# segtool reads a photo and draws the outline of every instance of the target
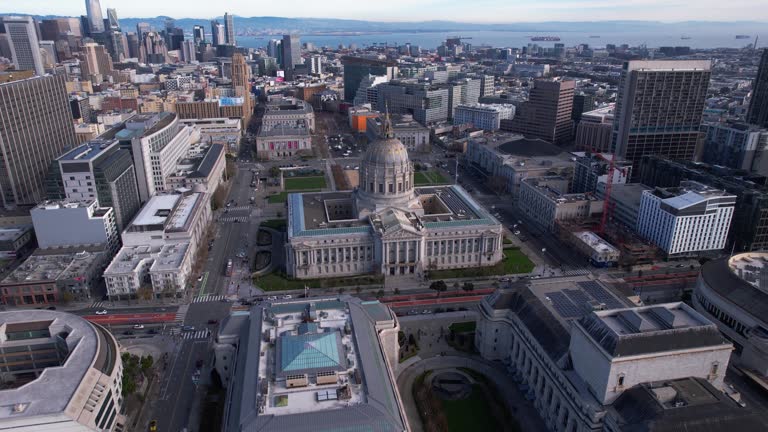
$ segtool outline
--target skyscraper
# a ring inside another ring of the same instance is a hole
[[[573,104],[575,81],[558,79],[538,79],[529,93],[529,100],[521,106],[521,110],[513,119],[511,125],[512,132],[520,133],[529,138],[539,138],[554,144],[567,144],[572,140],[573,122],[571,118]]]
[[[344,99],[349,102],[353,101],[362,81],[370,75],[381,76],[385,76],[389,79],[397,78],[398,70],[397,64],[391,61],[372,59],[350,56],[343,56],[342,61],[344,72]]]
[[[233,15],[229,14],[230,13],[225,13],[224,17],[225,23],[224,22],[225,29],[226,45],[236,45],[235,39],[235,35],[233,19]]]
[[[45,72],[34,22],[32,18],[27,16],[23,17],[17,17],[7,16],[2,18],[8,37],[8,41],[14,66],[19,70],[31,70],[38,75],[43,75]]]
[[[110,29],[113,30],[120,30],[120,26],[117,14],[116,9],[112,8],[108,8],[107,11],[107,17],[109,24]]]
[[[222,45],[226,43],[226,35],[224,26],[216,20],[212,20],[211,23],[212,42],[213,46]]]
[[[768,48],[763,50],[758,73],[753,84],[752,93],[747,119],[749,123],[768,128]]]
[[[96,76],[99,82],[103,80],[105,75],[113,71],[113,64],[111,56],[107,51],[104,46],[94,43],[86,43],[83,48],[81,67],[81,71],[83,79],[91,79]]]
[[[250,67],[247,63],[244,56],[236,52],[232,58],[232,85],[235,91],[236,97],[244,97],[243,106],[243,110],[245,114],[244,121],[244,125],[248,125],[253,109],[251,104],[250,87]]]
[[[711,64],[709,60],[670,60],[668,61],[630,61],[624,63],[618,92],[612,142],[613,152],[633,163],[633,175],[639,175],[637,167],[643,155],[659,155],[674,159],[693,160],[696,155],[697,145],[701,137],[700,128],[710,76],[710,68]]]
[[[283,56],[283,68],[285,71],[287,78],[292,79],[294,67],[303,63],[301,56],[301,47],[299,35],[295,34],[288,34],[283,36],[282,44]]]
[[[103,16],[101,6],[99,0],[86,0],[86,9],[90,31],[91,34],[96,33],[100,33],[105,30]]]
[[[200,44],[200,43],[205,41],[205,32],[204,27],[199,25],[195,25],[193,28],[193,38],[195,45]]]
[[[141,22],[136,24],[137,30],[137,36],[140,41],[144,39],[144,34],[149,33],[151,30],[151,25],[145,22]]]
[[[0,199],[5,207],[11,207],[15,205],[35,204],[44,198],[44,183],[47,171],[52,161],[75,145],[76,141],[66,88],[64,75],[47,75],[0,84],[0,132]]]

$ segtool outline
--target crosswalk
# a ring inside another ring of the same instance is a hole
[[[181,332],[182,339],[186,340],[205,339],[209,337],[212,332],[208,329],[201,330]]]
[[[563,276],[576,276],[587,275],[591,272],[587,269],[566,269],[562,272]]]
[[[226,296],[220,295],[211,295],[207,294],[205,295],[196,297],[192,302],[192,303],[196,303],[211,302],[220,301],[226,299]]]
[[[230,216],[228,217],[221,217],[217,220],[220,222],[236,222],[244,223],[248,221],[248,217],[242,217]]]
[[[251,208],[251,206],[245,205],[241,206],[233,207],[228,208],[229,212],[237,211],[250,210]]]
[[[99,301],[91,304],[90,308],[92,309],[96,309],[103,308],[105,302],[101,301]]]
[[[188,310],[189,309],[189,305],[184,304],[186,305],[180,305],[178,309],[175,316],[174,322],[179,324],[183,324],[184,321]]]

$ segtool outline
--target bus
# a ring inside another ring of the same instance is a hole
[[[225,276],[231,277],[233,273],[233,264],[232,259],[229,259],[225,270]]]

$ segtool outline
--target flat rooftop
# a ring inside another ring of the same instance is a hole
[[[107,151],[110,151],[112,146],[117,144],[117,140],[103,139],[96,139],[85,143],[71,150],[58,158],[57,160],[66,162],[71,161],[76,161],[81,162],[94,160],[100,155]]]
[[[162,248],[143,245],[138,246],[123,246],[105,270],[103,274],[123,274],[132,273],[138,266],[154,259],[154,257],[158,252]]]
[[[600,253],[619,253],[618,249],[613,246],[609,243],[593,232],[589,231],[582,231],[578,232],[574,232],[573,235],[577,238],[584,243],[588,245],[594,250]]]
[[[169,194],[167,195],[155,195],[145,204],[131,223],[132,226],[159,225],[164,225],[179,201],[181,200],[182,196],[177,194]]]
[[[405,423],[396,398],[396,386],[387,367],[376,330],[380,326],[392,328],[396,320],[387,307],[377,302],[365,302],[349,297],[324,298],[266,303],[252,307],[248,313],[236,312],[225,321],[217,337],[221,340],[230,337],[226,332],[232,332],[248,339],[239,343],[244,354],[240,359],[234,376],[230,415],[226,431],[255,430],[267,432],[307,432],[315,430],[348,430],[395,431],[405,430]],[[247,326],[247,331],[238,330],[240,326]],[[244,322],[247,313],[250,322]]]
[[[92,264],[99,252],[93,251],[80,251],[76,252],[64,252],[56,254],[34,254],[30,256],[1,282],[0,285],[12,285],[36,282],[73,279],[77,277],[83,277],[86,273],[85,269],[89,268]]]
[[[150,269],[151,272],[158,271],[158,272],[167,271],[171,271],[179,269],[189,251],[189,243],[185,242],[185,243],[172,244],[164,245],[157,254],[154,255],[155,260]]]
[[[651,188],[645,185],[638,183],[629,183],[625,184],[613,184],[611,190],[611,201],[619,202],[629,207],[639,209],[640,204],[643,192],[647,190],[651,190]]]
[[[628,356],[706,347],[717,347],[729,344],[720,333],[716,326],[685,303],[679,302],[658,305],[601,311],[596,312],[580,319],[576,324],[612,357]]]
[[[524,179],[523,182],[530,185],[540,193],[544,195],[549,199],[559,204],[583,201],[600,201],[591,193],[563,193],[547,184],[548,181],[567,181],[565,178],[557,176],[550,176],[546,177],[533,177]]]

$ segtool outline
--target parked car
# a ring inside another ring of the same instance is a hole
[[[149,432],[156,432],[158,431],[157,420],[151,420],[149,424],[149,429],[148,427]]]
[[[195,331],[195,327],[194,326],[184,325],[186,326],[182,326],[181,330],[186,332],[187,331]]]
[[[101,309],[103,310],[98,310],[94,313],[97,315],[104,315],[108,314],[108,311],[105,309]]]
[[[206,322],[209,324],[214,325],[219,323],[219,321],[215,319],[211,319]]]
[[[146,328],[143,326],[145,325],[139,324],[135,324],[133,327],[134,329],[139,330]]]

